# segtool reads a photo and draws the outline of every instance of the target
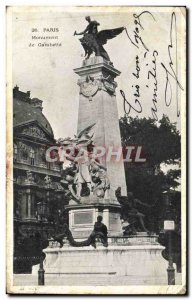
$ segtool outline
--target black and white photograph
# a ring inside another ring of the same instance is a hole
[[[21,6],[6,7],[7,37],[7,236],[7,294],[25,294],[162,295],[187,294],[186,222],[187,209],[186,190],[186,35],[187,10],[185,6],[72,6]]]

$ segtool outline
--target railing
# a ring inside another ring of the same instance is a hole
[[[42,162],[41,162],[34,160],[34,162],[35,163],[31,164],[31,160],[30,159],[26,159],[26,160],[22,158],[18,157],[14,160],[15,165],[16,164],[19,164],[30,165],[30,166],[42,168],[60,172],[60,166],[56,165],[52,163],[51,165],[51,162],[49,167],[46,163]]]
[[[15,169],[28,170],[34,172],[41,173],[45,174],[45,171],[47,175],[53,175],[58,177],[62,176],[60,174],[60,169],[56,170],[56,169],[42,167],[42,166],[38,164],[38,165],[35,164],[33,165],[23,162],[18,161],[14,163],[14,167]]]

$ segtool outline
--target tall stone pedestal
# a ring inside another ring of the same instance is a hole
[[[115,196],[115,190],[120,186],[122,195],[126,195],[127,192],[126,187],[124,165],[121,153],[122,151],[119,124],[117,107],[115,90],[117,85],[114,80],[120,73],[112,64],[106,61],[101,57],[95,57],[84,60],[82,67],[75,69],[75,73],[79,75],[78,85],[80,86],[79,99],[78,121],[77,132],[79,134],[83,130],[92,125],[95,124],[92,130],[93,134],[91,139],[95,148],[99,148],[98,153],[105,151],[103,155],[99,157],[99,161],[102,166],[106,168],[106,177],[110,184],[110,188],[107,192],[107,196],[96,195],[93,188],[93,195],[86,197],[81,197],[81,204],[79,205],[74,201],[71,200],[67,208],[69,212],[69,226],[72,233],[75,238],[84,238],[89,236],[92,231],[98,215],[103,215],[103,222],[108,228],[109,235],[122,235],[120,216],[120,205]]]

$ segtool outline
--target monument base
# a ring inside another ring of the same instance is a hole
[[[167,261],[162,257],[161,253],[164,247],[159,244],[156,236],[151,237],[142,235],[140,236],[136,236],[132,238],[123,237],[119,238],[114,237],[109,238],[109,246],[106,248],[99,244],[97,244],[97,249],[95,249],[91,246],[87,247],[81,247],[75,248],[65,244],[63,248],[59,248],[57,242],[51,242],[48,248],[44,250],[46,257],[44,262],[45,276],[52,276],[53,274],[61,276],[81,275],[89,275],[91,280],[92,276],[117,276],[117,278],[122,277],[125,282],[131,282],[131,284],[142,285],[142,284],[149,285],[153,284],[160,285],[167,285]]]

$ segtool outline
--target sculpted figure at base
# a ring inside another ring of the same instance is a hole
[[[90,133],[95,124],[95,123],[82,130],[79,134],[73,138],[59,139],[58,144],[62,147],[65,152],[71,152],[66,155],[66,159],[72,162],[73,168],[73,175],[68,175],[65,179],[65,183],[69,182],[68,183],[69,194],[73,196],[74,200],[79,202],[82,195],[82,191],[85,190],[85,184],[88,191],[92,193],[93,182],[89,170],[91,162],[89,158],[89,148],[93,148],[92,144],[93,142],[92,140],[93,134]]]
[[[74,184],[75,180],[74,179],[76,175],[77,170],[72,170],[71,173],[66,175],[65,179],[62,179],[61,182],[67,185],[67,190],[65,194],[66,197],[69,197],[70,200],[74,200],[75,202],[80,203],[80,198],[76,193],[76,189],[74,189]]]
[[[106,168],[100,164],[95,161],[96,162],[92,163],[92,168],[91,172],[92,176],[92,179],[95,185],[93,189],[93,194],[100,198],[109,199],[109,194],[110,184],[109,180],[107,176]]]
[[[109,197],[110,182],[107,176],[107,171],[105,167],[100,163],[94,152],[93,135],[95,134],[90,132],[96,124],[94,123],[83,130],[73,139],[69,138],[65,139],[59,139],[58,143],[65,151],[70,149],[70,154],[67,154],[66,158],[71,162],[73,166],[70,173],[61,181],[68,186],[68,195],[76,202],[80,203],[81,197],[90,196],[95,196],[101,198],[108,199]]]
[[[121,217],[124,222],[124,235],[131,234],[136,234],[137,232],[137,225],[139,228],[139,230],[149,233],[148,229],[146,228],[144,220],[145,215],[139,211],[138,212],[137,205],[139,204],[146,207],[150,208],[153,207],[139,200],[134,198],[132,193],[128,193],[128,196],[121,196],[121,189],[119,186],[115,192],[117,199],[121,205]]]
[[[104,246],[107,247],[108,245],[107,236],[108,232],[107,227],[106,225],[102,223],[103,218],[101,217],[103,216],[98,216],[97,218],[97,222],[95,222],[94,227],[94,229],[91,235],[94,239],[95,240],[97,238],[101,241]],[[96,245],[95,243],[95,247],[96,249]]]
[[[124,27],[114,28],[116,29],[103,30],[99,32],[98,31],[98,27],[100,24],[96,21],[92,21],[90,17],[90,16],[85,17],[85,18],[88,23],[88,25],[85,29],[84,31],[77,33],[75,30],[74,35],[83,35],[83,38],[79,39],[85,51],[85,55],[88,59],[93,52],[94,52],[96,56],[102,56],[105,60],[110,61],[109,55],[103,47],[103,45],[107,43],[108,40],[113,38],[120,34],[125,28]]]

